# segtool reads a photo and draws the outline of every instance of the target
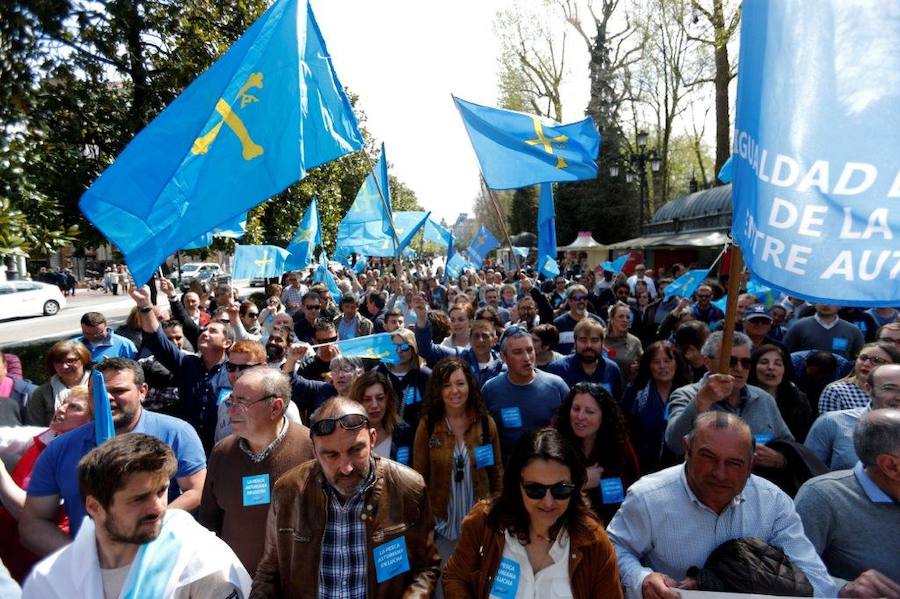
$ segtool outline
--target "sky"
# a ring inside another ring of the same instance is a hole
[[[360,104],[368,119],[365,126],[378,142],[384,142],[391,172],[415,192],[421,205],[452,225],[460,211],[472,214],[473,201],[479,193],[478,163],[450,95],[487,106],[496,106],[499,45],[492,27],[496,11],[507,4],[508,0],[455,0],[451,2],[401,0],[310,0],[341,83],[360,98]],[[576,73],[572,79],[584,83],[567,88],[563,100],[565,121],[581,119],[588,98],[587,77]],[[572,40],[570,57],[583,50],[585,62],[587,53]]]

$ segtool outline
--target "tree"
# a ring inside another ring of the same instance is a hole
[[[512,194],[508,218],[508,225],[510,233],[513,235],[526,231],[531,232],[537,230],[538,191],[540,187],[532,186],[516,189]]]
[[[739,26],[741,14],[740,2],[736,0],[691,0],[692,15],[691,23],[701,28],[700,32],[690,35],[690,39],[712,48],[714,59],[714,74],[711,80],[707,78],[697,83],[713,83],[715,94],[716,140],[714,173],[718,173],[731,154],[730,133],[731,126],[730,117],[729,84],[737,72],[737,65],[730,60],[728,46],[733,40]],[[700,15],[706,21],[705,25],[700,25]]]

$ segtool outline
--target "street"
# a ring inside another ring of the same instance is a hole
[[[79,289],[75,296],[68,297],[66,307],[54,316],[38,316],[0,320],[0,349],[43,340],[68,337],[81,334],[80,319],[85,312],[96,311],[105,315],[112,330],[123,323],[134,304],[130,296],[105,294],[100,290]],[[263,290],[235,284],[240,298]],[[168,305],[165,297],[161,292],[156,300],[163,305]]]

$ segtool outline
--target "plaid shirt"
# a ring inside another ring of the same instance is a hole
[[[867,392],[852,382],[847,380],[840,380],[831,383],[825,387],[819,399],[819,410],[820,414],[832,411],[844,410],[854,408],[864,407],[869,404],[870,398]]]
[[[375,483],[375,467],[374,462],[370,466],[369,476],[355,495],[342,504],[335,490],[326,483],[325,488],[328,497],[327,506],[327,521],[321,549],[319,581],[319,599],[365,599],[367,595],[367,557],[368,545],[366,535],[366,524],[362,517],[366,491]]]

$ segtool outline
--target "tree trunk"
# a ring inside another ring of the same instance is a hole
[[[716,31],[716,45],[714,49],[715,71],[714,83],[715,89],[716,133],[716,154],[714,172],[715,177],[731,154],[730,141],[729,94],[728,87],[731,79],[727,45],[728,39],[718,39],[723,36],[725,27],[722,0],[715,0],[713,4],[714,27]]]

